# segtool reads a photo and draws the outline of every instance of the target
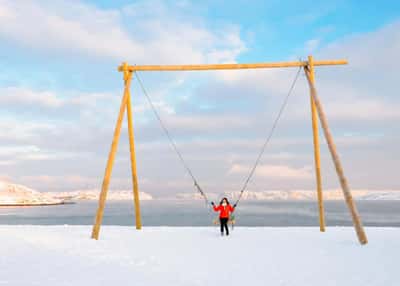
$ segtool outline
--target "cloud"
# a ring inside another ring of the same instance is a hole
[[[7,182],[11,182],[12,178],[9,176],[5,174],[0,174],[0,181]]]
[[[313,39],[311,39],[306,42],[305,45],[305,49],[304,47],[305,53],[310,54],[315,52],[320,45],[321,40],[317,38]]]
[[[111,93],[100,93],[98,92],[86,93],[78,91],[71,91],[64,93],[47,90],[37,90],[21,86],[11,86],[9,87],[0,87],[0,104],[8,107],[26,109],[27,107],[34,108],[57,109],[70,106],[75,108],[79,107],[86,108],[93,108],[100,100],[109,101],[119,101]]]
[[[4,116],[0,122],[0,130],[3,130],[0,134],[0,139],[4,145],[11,141],[14,145],[18,142],[28,142],[39,133],[45,132],[50,133],[57,128],[54,124],[47,122],[32,122],[28,121],[24,122],[25,121],[15,118],[4,118]]]
[[[311,171],[311,167],[307,166],[300,168],[294,168],[289,166],[283,165],[259,165],[256,170],[255,174],[260,177],[280,178],[289,179],[310,179],[312,176]],[[250,172],[250,166],[246,166],[237,164],[234,164],[229,171],[229,173],[236,174],[242,174]]]
[[[41,1],[33,1],[26,3],[15,1],[3,1],[2,6],[3,16],[0,22],[0,33],[5,37],[16,41],[24,45],[36,48],[42,48],[46,50],[80,51],[86,53],[93,53],[99,56],[107,56],[114,57],[131,52],[142,54],[144,51],[136,44],[130,40],[128,35],[123,31],[118,23],[118,11],[103,11],[87,5],[82,4],[78,2],[69,2],[70,6],[67,9],[68,2],[57,1],[58,6],[53,3],[52,5]],[[31,29],[26,29],[26,27],[34,27]]]
[[[317,87],[324,104],[327,114],[334,120],[363,121],[369,125],[371,121],[378,121],[382,124],[391,121],[398,121],[400,117],[400,100],[393,95],[397,94],[397,67],[400,63],[400,58],[397,54],[400,47],[400,22],[396,21],[372,32],[350,36],[329,45],[320,50],[317,56],[321,58],[346,58],[350,61],[348,66],[317,70]]]
[[[36,52],[63,59],[72,57],[89,59],[97,69],[98,62],[128,60],[134,63],[184,63],[235,62],[248,47],[241,38],[241,27],[220,22],[212,23],[196,15],[190,2],[184,5],[158,1],[139,1],[121,8],[103,9],[76,1],[32,1],[24,3],[17,1],[0,1],[0,39],[36,55]],[[235,189],[247,173],[258,151],[297,70],[293,69],[274,70],[223,71],[204,73],[189,83],[190,75],[146,77],[153,90],[149,90],[156,106],[183,154],[204,186],[211,189]],[[72,87],[61,92],[52,86],[45,89],[32,88],[28,85],[0,88],[0,102],[3,109],[0,125],[2,146],[0,159],[1,171],[14,180],[20,180],[41,190],[65,188],[99,187],[110,146],[121,97],[121,90],[85,91]],[[347,57],[351,63],[347,66],[316,69],[317,87],[338,146],[349,174],[349,180],[361,187],[367,185],[395,187],[397,183],[398,155],[398,129],[400,104],[397,98],[397,74],[400,27],[399,23],[393,23],[371,33],[349,36],[326,46],[323,40],[304,43],[304,48],[318,49],[315,59]],[[292,184],[299,188],[312,188],[315,182],[310,178],[313,161],[309,97],[307,84],[302,74],[265,155],[268,164],[261,165],[256,174],[258,180],[276,178],[268,187],[285,188]],[[151,188],[153,192],[162,192],[165,188],[184,191],[191,190],[192,184],[165,138],[144,97],[134,91],[133,106],[139,176],[142,188]],[[125,116],[112,182],[125,189],[131,185]],[[337,183],[335,172],[324,171],[324,184]],[[322,160],[329,156],[324,147],[321,133]],[[384,161],[388,164],[387,171],[380,167]],[[108,78],[103,85],[114,84]],[[331,159],[322,162],[331,165]]]
[[[14,145],[6,146],[2,145],[4,146],[0,146],[0,159],[3,163],[8,165],[15,164],[19,162],[28,161],[40,161],[42,162],[46,160],[61,160],[70,158],[72,156],[77,155],[71,153],[58,151],[54,152],[46,151],[47,150],[42,150],[38,147],[33,145]]]
[[[0,166],[5,166],[12,165],[16,163],[15,160],[0,160]]]
[[[0,180],[3,180],[13,182],[17,181],[18,183],[33,187],[39,191],[69,191],[83,189],[88,189],[92,188],[101,189],[102,178],[94,176],[86,176],[78,174],[69,174],[65,175],[24,175],[11,179],[7,176],[0,176]],[[111,182],[109,190],[122,189],[132,189],[132,181],[131,177],[126,177],[122,178],[117,176],[113,176]],[[145,189],[152,189],[152,183],[143,178],[139,178],[140,190]]]
[[[60,92],[53,90],[39,90],[21,86],[15,86],[13,87],[0,87],[0,103],[6,112],[2,113],[0,124],[4,131],[9,131],[0,134],[0,138],[13,140],[18,144],[23,138],[31,140],[45,134],[53,136],[74,126],[78,129],[91,128],[94,126],[112,126],[119,108],[121,98],[112,92],[82,92],[78,90],[68,90]],[[171,110],[170,106],[160,104],[163,110]]]
[[[217,131],[224,130],[226,131],[234,129],[237,130],[237,129],[249,127],[251,125],[251,121],[252,120],[232,115],[176,115],[165,118],[168,125],[171,129],[177,129],[181,132],[190,132],[190,130],[194,133],[204,131]]]
[[[381,77],[382,73],[389,75],[392,71],[396,70],[400,59],[396,56],[400,43],[400,34],[399,30],[400,26],[400,21],[397,20],[382,27],[376,30],[364,33],[352,34],[329,44],[319,51],[319,56],[324,57],[330,56],[331,57],[340,58],[345,57],[349,59],[349,67],[354,73],[354,69],[365,74],[372,72],[375,76],[378,72],[380,76],[374,79],[380,81],[385,77]],[[362,77],[357,78],[362,79]]]
[[[168,115],[172,115],[176,114],[176,112],[174,106],[163,100],[156,100],[158,101],[153,101],[153,104],[156,109],[158,113],[164,113]],[[143,103],[143,99],[142,102],[134,104],[132,108],[134,113],[143,113],[149,111],[151,111],[151,107],[149,103],[147,101]]]
[[[177,4],[170,4],[160,1],[140,1],[135,4],[118,9],[101,10],[94,6],[75,1],[63,1],[51,2],[37,1],[23,2],[10,0],[1,2],[0,19],[0,37],[16,42],[26,47],[55,53],[70,54],[78,53],[86,56],[103,57],[121,61],[127,60],[138,63],[144,62],[151,63],[176,62],[174,63],[193,62],[199,63],[213,61],[223,62],[235,60],[236,56],[246,48],[241,40],[238,27],[228,26],[221,29],[210,30],[200,21],[194,21],[189,17],[184,17],[185,7]]]
[[[51,92],[45,91],[40,92],[36,92],[30,89],[22,87],[6,87],[4,88],[0,88],[0,104],[7,105],[15,105],[30,106],[34,105],[52,108],[57,108],[63,105],[64,101]]]
[[[77,188],[86,188],[99,185],[99,179],[86,176],[78,175],[73,175],[69,174],[64,176],[52,175],[31,175],[19,176],[17,179],[18,183],[25,184],[39,190],[39,191],[50,190],[56,191],[69,190]]]
[[[339,87],[335,90],[339,90],[343,92],[338,92],[339,96],[335,98],[329,98],[328,100],[324,100],[323,107],[329,120],[332,121],[344,121],[342,122],[355,121],[363,122],[378,121],[383,122],[393,120],[400,120],[400,102],[390,99],[385,99],[369,96],[360,96],[356,90],[348,90],[344,87]],[[289,115],[294,118],[303,119],[310,116],[309,110],[297,109]],[[321,97],[325,97],[326,93],[321,93]]]
[[[397,80],[397,68],[400,64],[400,58],[397,53],[400,48],[400,22],[398,21],[387,25],[375,31],[357,35],[351,35],[327,45],[319,44],[318,51],[314,59],[338,59],[345,58],[349,60],[349,66],[316,67],[316,86],[330,122],[341,121],[367,125],[374,121],[381,124],[392,120],[399,121],[400,117],[400,100],[394,95],[398,93]],[[237,100],[245,94],[247,98],[258,103],[260,98],[267,97],[274,102],[288,91],[295,70],[252,70],[239,72],[229,71],[215,73],[216,79],[208,88],[210,94],[216,97],[220,96],[224,99],[229,100],[213,90],[229,90],[229,98]],[[307,83],[302,75],[296,85],[294,93],[284,114],[285,118],[299,120],[309,119],[309,103]],[[316,48],[317,41],[313,40],[304,43],[305,49]],[[207,95],[207,90],[202,91]]]
[[[330,119],[335,120],[353,120],[374,121],[400,120],[400,104],[396,102],[394,103],[376,98],[366,98],[362,100],[358,99],[345,99],[341,102],[334,102],[326,106],[326,112],[330,115]]]

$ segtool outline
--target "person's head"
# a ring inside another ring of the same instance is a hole
[[[220,205],[229,205],[229,202],[227,198],[225,197],[221,199],[223,200],[220,201]]]

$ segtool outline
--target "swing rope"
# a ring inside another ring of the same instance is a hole
[[[276,128],[285,108],[286,108],[289,99],[294,89],[296,83],[299,77],[301,70],[302,67],[299,67],[299,68],[290,87],[277,115],[267,137],[262,146],[254,164],[251,170],[244,183],[237,200],[234,205],[237,205],[241,199],[243,194],[247,188],[249,183],[253,176],[268,145],[273,135]]]
[[[162,128],[167,138],[181,162],[182,164],[193,181],[194,185],[195,186],[197,190],[203,198],[207,206],[209,203],[208,198],[200,186],[189,166],[184,159],[175,142],[172,138],[172,137],[166,126],[162,120],[160,115],[155,106],[152,100],[148,94],[139,75],[137,71],[135,72],[136,76],[135,78],[136,78],[140,86],[142,91],[146,98],[151,108]]]
[[[280,119],[281,119],[283,112],[289,101],[289,98],[293,91],[297,81],[300,75],[301,68],[300,66],[295,76],[287,94],[279,110],[277,117],[276,117],[271,129],[266,139],[263,144],[255,162],[250,172],[245,181],[241,190],[238,198],[236,201],[235,205],[237,205],[242,198],[244,191],[245,191],[259,164],[267,146],[272,137]]]
[[[160,115],[155,106],[151,98],[148,94],[140,77],[137,71],[135,71],[136,78],[140,86],[142,91],[146,98],[151,108],[162,128],[167,138],[181,162],[187,172],[193,181],[194,185],[204,200],[207,206],[210,203],[205,193],[200,186],[192,171],[189,166],[184,159],[176,144],[166,126],[162,120]],[[296,83],[300,74],[301,68],[300,66],[285,98],[275,119],[271,129],[267,137],[262,146],[254,164],[250,172],[245,181],[243,186],[240,191],[239,197],[235,203],[236,206],[241,199],[247,187],[255,172],[266,149],[266,148],[270,141],[276,128],[291,95],[294,89]]]

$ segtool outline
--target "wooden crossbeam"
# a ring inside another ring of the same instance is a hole
[[[249,69],[273,68],[296,67],[304,67],[309,65],[308,61],[297,61],[293,62],[285,62],[263,63],[234,64],[210,64],[188,65],[137,65],[131,66],[122,65],[118,67],[118,71],[122,72],[125,68],[129,71],[184,71],[217,70]],[[330,60],[314,61],[312,65],[316,66],[344,65],[348,64],[347,60],[342,59],[340,60]]]

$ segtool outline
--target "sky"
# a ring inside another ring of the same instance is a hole
[[[381,1],[378,8],[375,1],[252,1],[107,1],[103,0],[71,1],[0,1],[0,179],[29,186],[42,191],[67,191],[100,187],[123,92],[123,79],[117,68],[123,61],[132,64],[186,64],[267,62],[306,59],[309,54],[316,59],[348,59],[348,66],[316,67],[316,84],[351,188],[377,190],[400,189],[398,174],[400,158],[400,103],[398,87],[398,68],[400,64],[400,1]],[[296,73],[297,68],[256,70],[191,72],[147,72],[139,75],[182,154],[203,188],[208,192],[237,191],[241,188]],[[315,189],[314,165],[309,93],[305,76],[301,73],[287,107],[249,187],[251,191]],[[166,139],[135,78],[131,81],[139,189],[162,197],[181,192],[194,192],[193,183]],[[131,189],[129,149],[125,118],[111,181],[110,189]],[[323,189],[339,188],[338,182],[323,135],[320,130]]]

